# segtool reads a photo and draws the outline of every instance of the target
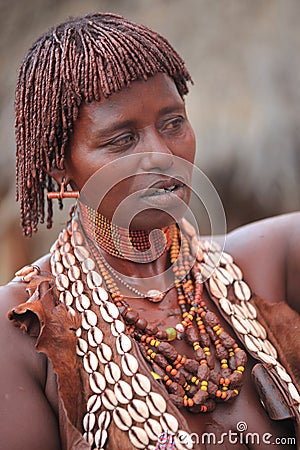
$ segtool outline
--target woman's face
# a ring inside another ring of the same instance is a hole
[[[179,204],[188,204],[190,196],[191,169],[179,172],[178,157],[193,165],[195,152],[195,137],[191,126],[187,118],[184,102],[178,92],[174,81],[165,74],[158,74],[146,80],[134,81],[131,86],[113,94],[100,102],[85,104],[81,107],[79,117],[75,123],[74,130],[66,157],[66,175],[70,179],[73,189],[82,190],[90,178],[101,168],[99,177],[94,177],[93,191],[97,192],[99,184],[106,187],[107,193],[96,208],[105,216],[111,220],[120,203],[128,198],[132,200],[135,218],[131,222],[131,228],[151,229],[168,225],[178,213]],[[130,201],[124,203],[126,210],[130,207]]]

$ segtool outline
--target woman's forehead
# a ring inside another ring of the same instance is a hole
[[[140,80],[134,81],[131,85],[116,92],[98,102],[94,101],[89,103],[85,103],[81,106],[79,114],[79,120],[85,118],[93,121],[101,118],[104,123],[109,121],[110,117],[117,115],[128,116],[134,115],[135,112],[139,113],[141,109],[146,113],[148,109],[160,110],[184,107],[184,101],[178,91],[175,83],[172,78],[165,74],[160,73],[150,77],[146,80]]]

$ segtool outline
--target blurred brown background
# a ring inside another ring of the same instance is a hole
[[[13,105],[16,74],[23,55],[31,44],[44,30],[68,17],[95,11],[106,11],[115,12],[152,27],[167,37],[186,61],[195,83],[187,100],[190,118],[198,139],[197,163],[211,179],[221,196],[226,212],[229,230],[244,223],[267,216],[299,209],[300,192],[298,178],[300,163],[300,30],[300,0],[89,0],[0,0],[0,56],[1,66],[0,99],[0,129],[1,137],[0,172],[0,281],[5,282],[11,277],[16,269],[46,252],[65,220],[65,214],[56,213],[56,228],[50,232],[41,225],[38,235],[31,239],[24,239],[19,226],[17,205],[14,200],[14,156]]]

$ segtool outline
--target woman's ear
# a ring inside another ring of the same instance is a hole
[[[64,169],[52,168],[48,170],[46,169],[44,169],[47,174],[52,178],[60,185],[61,185],[63,181],[65,185],[69,185],[67,184],[71,181],[69,180],[67,180],[66,170]]]

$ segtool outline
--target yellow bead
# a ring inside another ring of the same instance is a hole
[[[238,371],[243,372],[244,372],[245,368],[242,366],[238,366],[237,369]]]
[[[222,332],[222,330],[220,329],[216,331],[216,335],[219,336]]]
[[[223,391],[227,391],[228,389],[228,387],[224,386],[222,388]]]
[[[202,386],[201,385],[200,390],[207,391],[207,387],[206,386]]]
[[[196,375],[195,377],[194,375],[191,380],[192,383],[195,383],[197,379]]]
[[[205,380],[204,379],[201,383],[202,385],[207,386],[208,384],[209,383]]]
[[[227,359],[222,359],[221,362],[221,364],[226,364],[227,363]]]
[[[152,339],[150,342],[150,345],[153,346],[154,346],[156,341],[154,340],[156,339]]]
[[[205,352],[210,350],[209,347],[204,347],[203,350]]]
[[[194,384],[197,386],[198,385],[200,380],[198,379],[197,379]]]
[[[219,325],[217,325],[213,327],[213,330],[216,331],[219,329]]]
[[[182,317],[185,318],[187,317],[189,313],[188,312],[184,312],[186,313],[183,313]]]
[[[239,392],[237,389],[234,389],[234,391],[238,396]]]
[[[226,364],[222,364],[221,367],[223,369],[228,368],[228,365]]]
[[[152,359],[154,359],[156,355],[155,351],[154,353],[153,351],[150,356],[151,356]]]

